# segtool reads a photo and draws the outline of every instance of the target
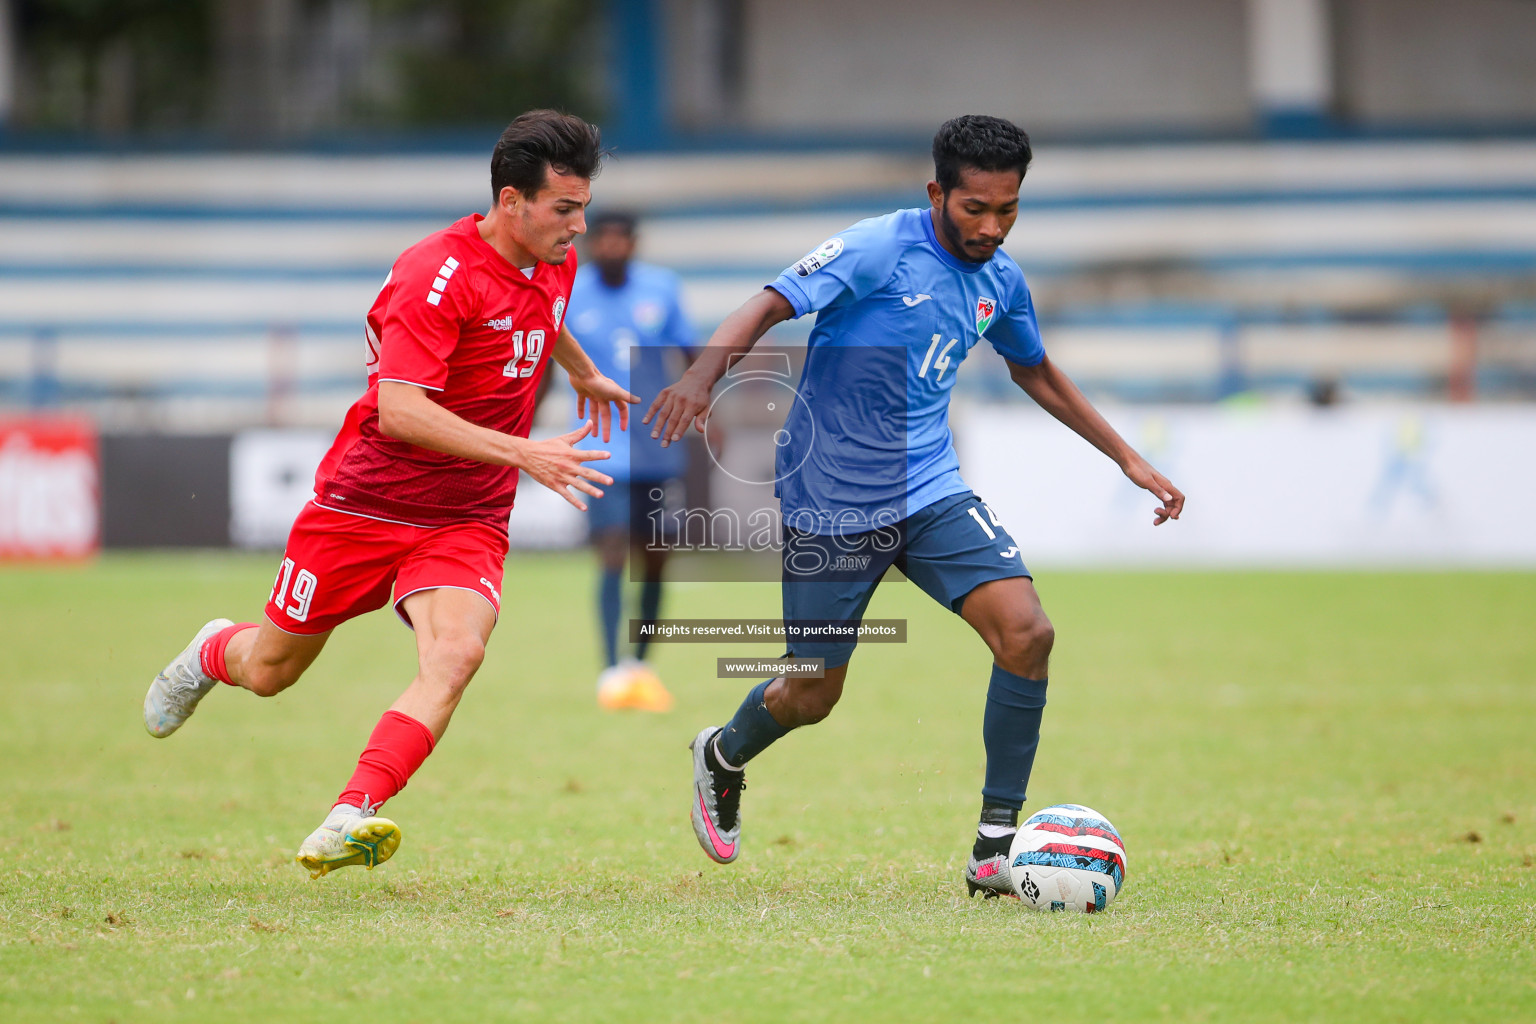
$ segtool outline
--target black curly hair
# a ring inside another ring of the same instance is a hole
[[[1032,158],[1031,144],[1026,132],[1008,120],[985,115],[965,115],[948,120],[941,125],[933,140],[932,152],[935,164],[935,177],[943,193],[947,194],[959,183],[962,171],[967,168],[989,171],[1017,170],[1022,181]]]

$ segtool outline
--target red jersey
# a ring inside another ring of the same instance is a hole
[[[537,263],[530,277],[509,262],[479,236],[477,213],[423,240],[400,254],[367,316],[368,389],[349,411],[336,440],[316,471],[315,502],[323,507],[416,526],[432,527],[477,520],[505,528],[518,481],[518,471],[432,451],[384,435],[378,426],[378,382],[399,381],[430,389],[436,402],[471,423],[527,438],[535,410],[535,399],[569,301],[576,265],[574,250],[563,265]]]

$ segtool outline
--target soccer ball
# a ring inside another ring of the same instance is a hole
[[[1039,910],[1065,910],[1091,913],[1103,911],[1124,886],[1126,865],[1125,849],[1119,833],[1104,815],[1082,805],[1064,804],[1043,808],[1021,825],[1014,838],[1009,852],[1009,873],[1013,890],[1025,904]]]

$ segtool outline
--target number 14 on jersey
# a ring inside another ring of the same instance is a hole
[[[958,343],[958,339],[951,339],[943,346],[942,350],[937,350],[942,338],[941,334],[936,333],[932,336],[931,343],[923,360],[919,373],[919,379],[926,379],[926,375],[931,365],[936,372],[934,382],[939,383],[950,364],[948,355],[952,348]],[[939,352],[935,360],[935,351]]]

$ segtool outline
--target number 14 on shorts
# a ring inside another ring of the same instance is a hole
[[[994,527],[1002,530],[1002,525],[995,513],[987,503],[981,502],[980,507],[972,506],[967,509],[968,514],[990,541],[998,541],[998,535]],[[999,555],[1006,559],[1018,558],[1022,563],[1022,555],[1016,544],[1005,550],[998,551]],[[986,519],[980,514],[983,508],[986,513]]]
[[[985,534],[989,540],[997,540],[997,533],[991,528],[995,526],[1000,527],[1001,525],[994,511],[986,503],[981,503],[981,508],[986,509],[987,517],[991,522],[991,527],[985,522],[976,506],[971,506],[966,510]]]
[[[275,607],[280,608],[295,621],[302,622],[306,620],[318,586],[317,577],[308,570],[299,569],[295,572],[295,562],[290,558],[284,558],[274,585],[271,602]],[[291,595],[292,603],[283,607]],[[290,595],[290,582],[292,587]]]

